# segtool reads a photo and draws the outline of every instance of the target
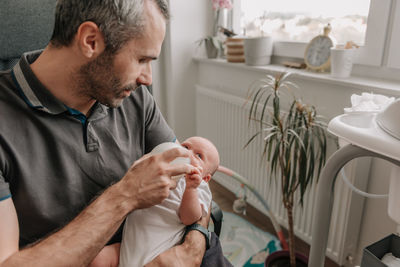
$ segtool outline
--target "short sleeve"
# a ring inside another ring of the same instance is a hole
[[[145,153],[149,153],[154,147],[161,143],[166,142],[175,142],[176,138],[174,133],[165,120],[154,99],[152,95],[145,89],[143,89],[143,93],[145,113]]]
[[[203,179],[200,184],[197,188],[198,195],[199,201],[202,207],[203,212],[202,216],[204,216],[207,214],[208,214],[209,209],[212,199],[212,194],[209,187],[208,183],[206,183]]]
[[[4,177],[1,171],[0,172],[0,201],[4,200],[10,197],[11,197],[11,193],[9,189],[9,184],[6,182]]]

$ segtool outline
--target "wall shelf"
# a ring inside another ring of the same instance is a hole
[[[212,59],[196,57],[195,56],[194,61],[201,63],[228,67],[261,73],[269,73],[288,72],[288,71],[292,72],[294,76],[300,79],[311,81],[315,81],[339,86],[350,87],[357,89],[361,89],[364,91],[369,91],[365,88],[371,88],[371,91],[389,94],[393,94],[400,95],[400,81],[392,81],[384,79],[370,78],[366,77],[354,76],[347,78],[337,78],[330,76],[330,72],[322,73],[318,73],[309,71],[302,69],[300,70],[272,64],[264,66],[249,66],[243,63],[232,63],[228,62],[224,59]]]

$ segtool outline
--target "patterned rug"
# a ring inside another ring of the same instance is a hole
[[[236,267],[264,266],[265,259],[270,253],[281,249],[278,238],[270,233],[265,232],[251,224],[247,221],[239,216],[229,212],[223,212],[223,220],[221,233],[220,235],[220,239],[225,257]]]

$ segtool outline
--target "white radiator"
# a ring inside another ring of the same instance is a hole
[[[245,99],[196,85],[196,134],[208,138],[217,146],[221,159],[221,164],[235,171],[248,179],[251,183],[267,201],[277,219],[282,225],[287,226],[287,216],[281,201],[280,186],[267,177],[269,172],[264,161],[261,161],[263,144],[261,140],[257,140],[244,149],[245,144],[256,130],[255,126],[248,123],[248,110],[250,105],[244,106]],[[363,205],[363,199],[352,194],[341,179],[337,179],[335,190],[335,201],[333,209],[327,255],[339,265],[352,266],[351,262],[347,261],[348,256],[354,256],[357,245]],[[310,245],[311,237],[311,228],[316,196],[316,185],[314,184],[306,194],[303,209],[299,205],[295,209],[295,234]],[[359,188],[365,189],[367,179],[357,179],[361,175],[367,175],[369,170],[369,160],[355,162],[346,167],[346,174]],[[217,172],[213,178],[219,183],[234,193],[238,192],[240,186],[227,176]],[[249,192],[248,202],[265,214],[267,214],[260,203]],[[357,170],[357,178],[355,173]]]

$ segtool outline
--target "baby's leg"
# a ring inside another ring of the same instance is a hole
[[[111,245],[110,245],[103,248],[100,252],[94,259],[89,266],[90,267],[118,267],[119,261],[120,247],[120,243],[116,243]]]

